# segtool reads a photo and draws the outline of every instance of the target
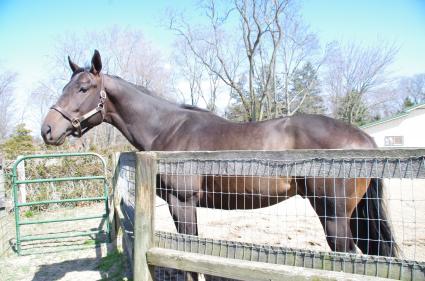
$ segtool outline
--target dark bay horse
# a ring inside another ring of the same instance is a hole
[[[154,95],[145,88],[134,85],[119,78],[101,73],[102,64],[100,54],[95,51],[90,68],[81,68],[68,58],[72,73],[69,83],[64,87],[62,95],[48,113],[42,126],[41,133],[46,144],[61,145],[68,135],[81,136],[93,127],[106,122],[118,128],[131,144],[141,151],[181,151],[254,150],[318,149],[370,149],[376,147],[373,139],[359,129],[328,117],[316,115],[299,115],[260,122],[242,123],[231,122],[205,110],[175,104]],[[266,178],[219,177],[191,176],[190,180],[180,180],[176,177],[160,177],[159,182],[168,188],[157,193],[167,201],[177,229],[181,233],[197,235],[196,207],[203,207],[229,209],[258,208],[269,206],[298,194],[308,199],[320,218],[330,248],[335,251],[346,252],[356,252],[356,245],[364,254],[396,256],[397,248],[386,215],[382,198],[382,183],[380,179],[354,179]],[[184,181],[187,186],[180,186]],[[225,204],[218,202],[230,202]]]

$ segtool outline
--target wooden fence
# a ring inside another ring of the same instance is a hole
[[[405,280],[425,280],[425,263],[421,261],[335,252],[323,252],[243,243],[234,241],[212,239],[167,232],[155,231],[155,197],[157,186],[157,174],[188,175],[237,175],[264,176],[265,174],[279,176],[353,178],[361,177],[425,179],[425,150],[421,149],[401,150],[324,150],[209,152],[170,152],[122,153],[117,159],[114,181],[114,201],[116,225],[121,232],[125,250],[131,262],[135,281],[155,279],[155,267],[164,267],[216,276],[241,280],[314,280],[379,280],[386,278]]]

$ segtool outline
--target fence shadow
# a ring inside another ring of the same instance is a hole
[[[186,273],[183,271],[169,268],[159,267],[155,267],[155,281],[186,281]],[[203,279],[199,278],[198,280],[213,281],[244,281],[242,280],[231,279],[227,278],[208,275],[200,275],[198,276],[203,276]]]
[[[68,240],[65,245],[63,241],[58,241],[34,244],[34,248],[31,252],[40,247],[46,247],[47,243],[53,250],[43,251],[43,253],[57,253],[61,251],[74,251],[91,249],[95,251],[95,257],[81,258],[72,259],[55,263],[41,265],[33,277],[32,281],[52,281],[59,280],[69,273],[74,272],[95,271],[99,272],[101,279],[106,279],[110,280],[110,270],[114,265],[114,260],[109,257],[117,258],[121,258],[120,256],[116,257],[117,249],[116,241],[111,241],[111,243],[105,243],[107,238],[104,233],[100,234],[86,236],[90,239],[85,241],[94,241],[94,244],[87,245],[80,248],[76,247],[76,243]],[[97,229],[103,229],[105,224],[106,220],[102,219]],[[128,275],[127,271],[123,271],[123,273]],[[120,262],[124,264],[124,260]],[[60,248],[62,250],[56,250]]]
[[[64,277],[67,273],[71,272],[80,271],[88,271],[97,270],[98,263],[98,259],[94,258],[83,258],[85,259],[72,260],[55,263],[47,265],[42,265],[33,277],[32,281],[52,281],[59,280]],[[102,279],[106,277],[101,273]]]

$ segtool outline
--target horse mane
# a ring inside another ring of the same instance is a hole
[[[180,108],[194,111],[204,112],[211,113],[211,111],[192,105],[186,104],[180,104]]]
[[[137,89],[150,96],[161,99],[163,101],[174,104],[176,104],[158,95],[144,86],[140,85],[127,81],[120,77],[115,75],[110,75],[111,77],[119,79],[124,82],[128,83]],[[188,104],[177,104],[178,107],[183,109],[200,112],[211,113],[213,113],[209,110],[205,109],[192,105]]]
[[[145,93],[146,94],[153,96],[156,95],[151,91],[149,90],[144,86],[137,84],[134,83],[126,80],[116,75],[109,75],[108,73],[108,77],[109,76],[116,79],[120,80],[131,85],[137,89]]]

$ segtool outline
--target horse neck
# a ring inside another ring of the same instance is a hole
[[[179,107],[159,98],[146,93],[134,85],[119,78],[105,75],[104,84],[107,95],[107,101],[105,105],[105,122],[109,123],[115,127],[126,137],[129,142],[139,150],[151,150],[152,144],[157,136],[161,134],[164,130],[169,130],[179,121],[175,114]]]

